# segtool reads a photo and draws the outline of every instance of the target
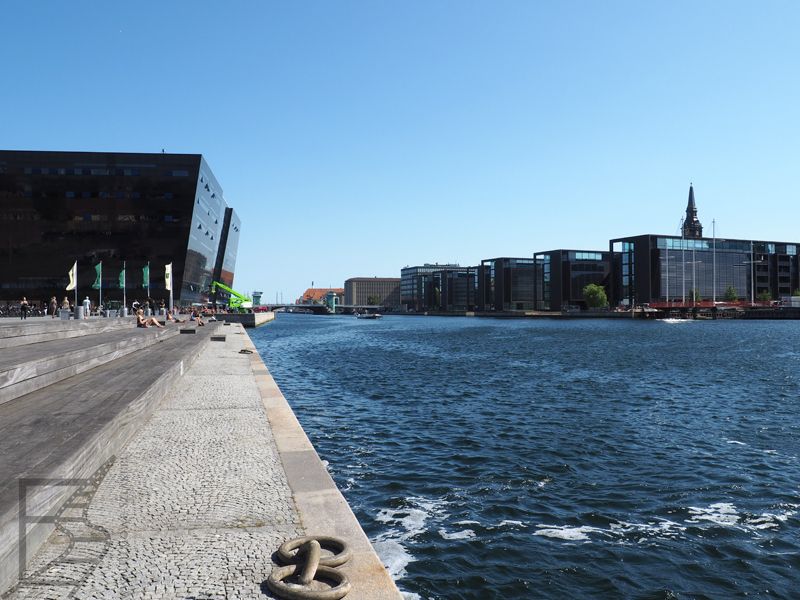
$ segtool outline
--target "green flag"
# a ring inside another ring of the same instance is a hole
[[[94,289],[101,289],[102,265],[102,261],[95,266],[96,274],[96,278],[95,282],[90,286]]]
[[[148,289],[149,289],[149,263],[143,267],[143,277],[144,287]]]
[[[124,266],[120,273],[119,278],[119,287],[124,289],[126,284],[125,273],[125,269]]]

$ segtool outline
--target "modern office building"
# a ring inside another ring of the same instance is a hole
[[[739,299],[776,299],[789,295],[800,286],[797,250],[800,243],[706,238],[692,239],[659,235],[641,235],[610,240],[610,249],[613,253],[610,298],[611,303],[625,306],[659,302],[690,302],[694,299],[722,301],[730,288]]]
[[[377,305],[396,310],[400,305],[400,278],[357,277],[345,280],[344,304],[352,306]]]
[[[91,288],[96,278],[95,265],[102,262],[103,301],[121,300],[120,273],[125,263],[127,298],[168,299],[164,274],[165,265],[172,263],[174,301],[183,304],[208,302],[211,281],[217,280],[229,285],[233,283],[241,222],[235,212],[226,205],[222,189],[204,158],[198,154],[21,151],[0,151],[0,300],[18,299],[23,295],[37,304],[55,295],[60,299],[67,294],[68,270],[78,261],[78,293],[98,301],[98,291]],[[143,268],[149,265],[149,282]]]
[[[505,257],[482,260],[478,271],[478,299],[476,305],[478,311],[529,311],[535,309],[535,263],[533,258],[514,258]]]
[[[447,269],[433,273],[434,285],[438,285],[440,310],[447,312],[473,311],[476,309],[478,286],[478,267],[462,267],[455,269]]]
[[[689,199],[681,237],[648,234],[614,239],[608,243],[612,255],[611,268],[610,301],[614,304],[626,306],[664,302],[692,302],[696,300],[723,300],[728,292],[743,300],[775,300],[789,295],[800,286],[800,268],[797,253],[800,243],[712,238],[702,237],[702,226],[698,220],[693,189],[690,185]]]
[[[586,304],[583,294],[584,287],[589,284],[596,284],[608,288],[611,265],[611,256],[610,252],[560,249],[538,253],[534,256],[536,265],[536,279],[535,283],[536,309],[546,311],[559,311],[569,306],[585,308]]]
[[[419,312],[426,310],[425,287],[429,284],[427,278],[421,276],[445,269],[458,269],[461,265],[453,264],[435,264],[425,263],[424,265],[412,266],[407,266],[401,269],[401,303],[405,310]]]
[[[418,312],[438,311],[445,312],[458,312],[475,310],[475,305],[477,301],[477,267],[439,266],[438,270],[416,273],[413,278],[413,287],[415,294],[413,311]]]

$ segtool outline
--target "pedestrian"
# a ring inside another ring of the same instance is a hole
[[[58,308],[58,304],[55,296],[52,296],[49,303],[49,311],[51,314],[51,318],[55,318],[56,313]]]
[[[86,296],[83,302],[84,319],[88,319],[91,306],[91,302],[88,296]]]
[[[29,307],[28,301],[27,301],[26,297],[23,297],[20,303],[21,319],[27,319],[27,315]]]

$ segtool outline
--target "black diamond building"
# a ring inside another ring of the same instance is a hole
[[[204,158],[198,154],[19,151],[0,151],[0,301],[18,301],[23,295],[37,305],[55,295],[59,300],[65,296],[69,270],[77,260],[79,299],[87,295],[97,303],[98,291],[92,288],[96,276],[95,265],[102,261],[103,302],[123,300],[119,275],[125,261],[127,302],[149,296],[168,301],[164,272],[165,265],[172,263],[174,301],[183,305],[208,302],[211,280],[233,285],[237,249],[241,223],[234,210],[226,205],[222,188]],[[149,290],[142,269],[149,263]]]

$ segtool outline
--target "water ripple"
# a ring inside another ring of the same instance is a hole
[[[800,468],[799,363],[794,322],[703,322],[685,326],[625,321],[566,322],[394,317],[368,322],[345,317],[280,315],[277,321],[252,333],[254,342],[385,564],[408,598],[421,600],[475,598],[583,598],[796,597],[800,568]]]

